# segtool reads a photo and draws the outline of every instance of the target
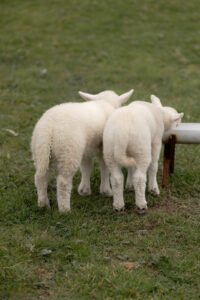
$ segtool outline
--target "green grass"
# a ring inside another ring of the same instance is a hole
[[[72,197],[72,212],[64,216],[58,213],[56,200],[55,179],[51,179],[49,191],[53,204],[52,211],[40,211],[37,207],[37,196],[33,181],[34,172],[29,146],[33,126],[44,111],[53,105],[68,101],[80,101],[77,90],[95,93],[105,89],[113,89],[119,94],[132,88],[136,89],[132,99],[148,100],[151,93],[161,98],[164,105],[174,106],[177,110],[185,112],[184,122],[200,122],[200,67],[200,21],[199,17],[200,5],[199,1],[173,0],[166,1],[140,0],[100,0],[48,0],[8,1],[0,0],[0,6],[0,155],[0,299],[102,299],[200,299],[200,256],[199,247],[200,240],[199,205],[200,183],[199,163],[200,149],[198,145],[184,146],[179,144],[176,148],[175,172],[171,179],[169,188],[161,191],[161,197],[154,198],[147,194],[149,210],[145,216],[139,216],[135,213],[134,194],[125,192],[126,210],[123,215],[112,212],[112,200],[98,195],[100,176],[96,163],[91,179],[93,192],[91,197],[80,197],[76,191],[81,178],[79,173],[75,176]],[[160,160],[158,179],[161,184],[162,160]],[[14,129],[19,135],[15,137],[4,129]]]

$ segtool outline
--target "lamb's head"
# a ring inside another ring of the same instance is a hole
[[[185,113],[178,113],[174,108],[170,107],[163,107],[159,98],[153,95],[151,95],[151,100],[153,104],[161,108],[162,114],[163,112],[164,124],[165,130],[171,130],[175,128],[181,123],[181,119],[183,118],[184,114]]]
[[[79,91],[79,95],[85,100],[87,101],[91,101],[102,100],[108,102],[116,108],[120,107],[123,103],[127,102],[130,97],[133,93],[134,89],[130,90],[130,91],[119,96],[113,91],[111,91],[107,90],[94,95],[92,94],[86,93]]]

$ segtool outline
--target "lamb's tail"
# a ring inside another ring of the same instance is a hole
[[[122,166],[127,167],[131,167],[136,165],[136,162],[134,158],[127,155],[128,139],[128,132],[124,132],[120,134],[119,132],[117,135],[117,141],[115,141],[114,152],[114,157],[117,162]]]
[[[36,169],[39,173],[44,173],[48,170],[49,166],[51,150],[51,135],[48,128],[40,128],[39,124],[37,124],[33,132],[31,143],[32,158],[33,158]]]

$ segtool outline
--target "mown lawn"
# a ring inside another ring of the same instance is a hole
[[[95,93],[105,89],[112,89],[121,94],[134,87],[135,92],[131,99],[149,100],[150,94],[154,94],[161,98],[163,104],[173,106],[179,111],[185,111],[184,122],[200,122],[200,2],[196,0],[157,0],[114,0],[66,0],[26,0],[0,0],[0,299],[78,299],[200,299],[200,293],[200,208],[199,204],[200,186],[200,147],[177,145],[175,172],[171,178],[170,187],[161,191],[160,197],[154,198],[147,194],[149,210],[145,216],[138,216],[135,211],[133,192],[125,193],[126,212],[120,215],[112,211],[112,200],[99,195],[99,171],[96,163],[91,179],[93,192],[91,197],[80,197],[76,191],[81,178],[79,173],[75,176],[72,197],[72,212],[66,215],[60,215],[57,210],[55,180],[52,175],[49,190],[53,206],[51,211],[40,211],[37,207],[37,196],[33,181],[34,170],[29,147],[33,126],[44,111],[53,105],[68,101],[80,101],[77,90]],[[161,158],[158,179],[161,184],[162,164]],[[17,137],[5,129],[15,130]]]

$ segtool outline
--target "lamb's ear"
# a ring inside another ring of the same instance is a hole
[[[120,98],[120,103],[122,104],[128,101],[129,97],[130,98],[134,91],[132,88],[130,91],[119,96]]]
[[[154,95],[151,95],[150,99],[151,97],[151,102],[155,105],[161,107],[162,107],[162,105],[160,99]]]
[[[184,113],[178,113],[174,115],[173,120],[174,121],[178,121],[182,119],[184,115]]]
[[[80,91],[78,92],[81,97],[82,98],[87,101],[91,101],[96,99],[96,95],[91,95],[93,94],[85,93]]]

